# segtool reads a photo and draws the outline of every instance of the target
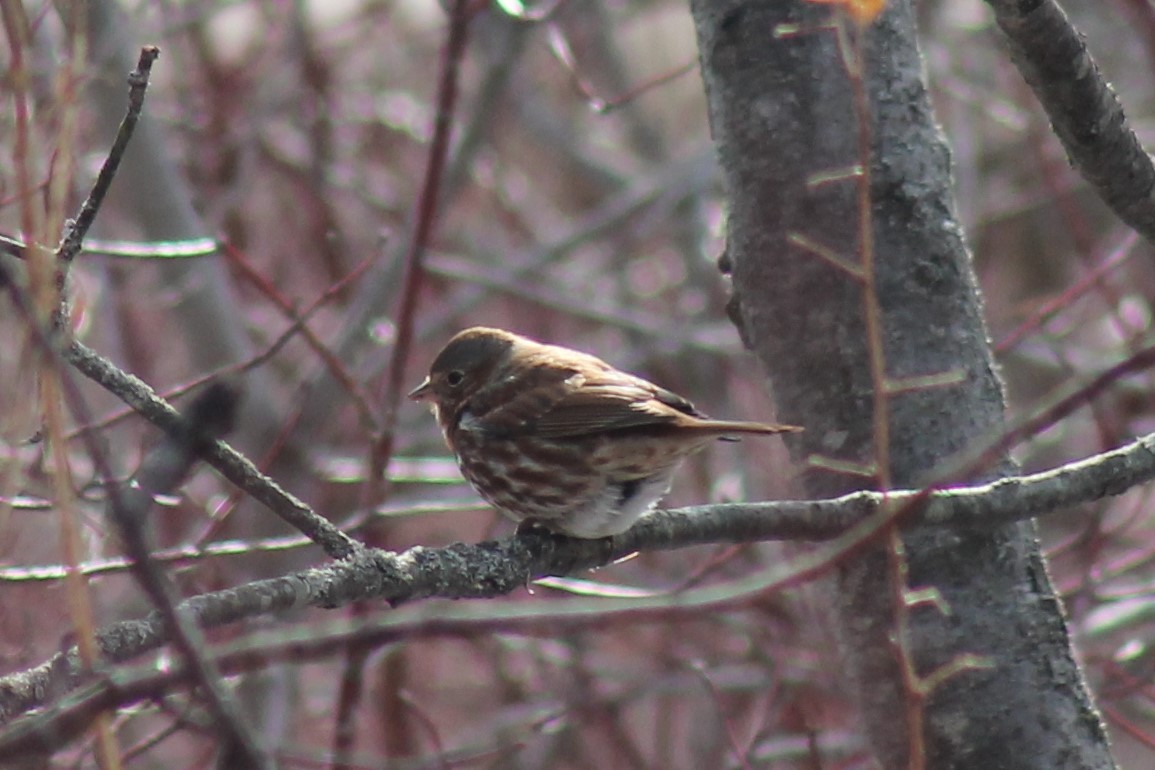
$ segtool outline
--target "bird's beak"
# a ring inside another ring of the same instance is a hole
[[[428,377],[416,388],[408,393],[408,398],[417,401],[423,400],[431,396],[431,382]]]

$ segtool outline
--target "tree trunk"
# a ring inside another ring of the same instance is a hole
[[[874,402],[864,294],[869,284],[805,244],[820,244],[849,264],[862,265],[855,177],[813,183],[817,176],[835,177],[860,162],[852,80],[829,21],[833,6],[797,1],[692,0],[713,133],[724,172],[730,204],[727,255],[734,281],[733,317],[769,375],[782,420],[807,427],[790,446],[799,462],[819,457],[868,468],[874,461]],[[881,309],[882,354],[889,379],[942,375],[949,383],[897,392],[889,400],[889,479],[895,487],[914,487],[951,467],[950,458],[999,432],[1005,411],[971,263],[955,214],[947,147],[934,122],[908,0],[892,0],[883,16],[863,33],[863,76],[870,103],[872,227],[875,257],[874,292]],[[916,670],[923,678],[964,654],[984,656],[993,667],[964,669],[934,687],[925,699],[921,735],[926,766],[936,768],[1113,768],[1105,732],[1075,661],[1061,606],[1047,575],[1032,523],[986,532],[903,532],[910,588],[937,588],[952,614],[924,604],[911,609],[905,634]],[[893,639],[899,633],[887,554],[881,545],[842,560],[829,584],[848,681],[855,692],[872,747],[884,768],[910,767],[917,699],[904,683]],[[840,494],[867,484],[863,477],[812,465],[804,477],[805,491],[816,498]],[[1003,458],[966,480],[995,477],[1013,469]]]

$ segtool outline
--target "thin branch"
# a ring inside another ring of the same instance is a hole
[[[157,495],[171,494],[188,476],[207,444],[230,431],[235,422],[240,393],[228,384],[217,382],[205,389],[191,403],[183,419],[184,427],[179,433],[166,434],[161,443],[147,454],[143,463],[126,486],[109,485],[108,494],[108,518],[114,524],[123,543],[137,581],[151,601],[184,660],[184,664],[199,688],[224,738],[243,760],[247,768],[272,770],[271,759],[259,743],[235,699],[225,686],[219,668],[211,658],[201,629],[178,609],[179,595],[175,586],[153,556],[148,517]]]
[[[438,211],[439,194],[450,141],[453,115],[457,100],[458,84],[470,21],[478,6],[473,0],[454,0],[450,7],[448,33],[442,56],[438,88],[435,120],[422,187],[418,200],[413,233],[405,259],[400,291],[400,306],[396,315],[396,331],[386,377],[384,400],[385,417],[381,435],[373,449],[373,478],[377,478],[389,461],[393,449],[398,407],[405,388],[404,380],[406,364],[412,339],[418,300],[424,275],[423,261],[431,238]]]
[[[339,562],[234,588],[195,596],[178,603],[177,610],[206,628],[307,606],[333,608],[359,601],[384,600],[393,605],[429,598],[491,598],[518,590],[534,577],[570,574],[605,565],[638,551],[679,549],[693,545],[774,540],[820,541],[839,537],[849,529],[922,498],[920,508],[911,512],[904,525],[988,530],[1123,492],[1155,477],[1155,433],[1122,448],[1038,474],[1007,478],[985,485],[934,492],[916,491],[860,492],[830,500],[711,505],[654,512],[629,531],[610,540],[581,540],[532,534],[471,545],[460,543],[437,549],[418,546],[400,553],[365,548]],[[0,678],[0,724],[44,704],[51,693],[66,692],[82,684],[75,649],[31,669]],[[162,619],[155,613],[144,619],[113,623],[96,635],[105,661],[120,663],[164,644],[168,639]],[[793,581],[796,574],[811,574],[816,564],[807,564],[752,578],[750,590],[767,590]]]
[[[746,586],[724,586],[694,592],[656,597],[644,601],[616,600],[600,601],[576,600],[488,605],[481,614],[475,605],[450,604],[434,615],[421,611],[377,613],[374,617],[353,619],[345,618],[251,633],[219,647],[218,662],[224,674],[234,675],[280,663],[302,664],[331,658],[336,650],[348,648],[371,651],[391,642],[438,638],[468,639],[496,633],[548,636],[631,623],[650,623],[697,616],[748,601],[753,595]],[[159,668],[152,664],[120,668],[101,680],[83,686],[42,713],[14,723],[0,735],[0,756],[13,757],[18,752],[55,749],[81,732],[95,710],[115,708],[142,700],[189,683],[192,676],[184,667]]]
[[[330,557],[338,559],[350,556],[362,546],[259,471],[251,461],[223,442],[217,441],[207,447],[202,458],[228,479],[271,510],[290,525],[321,546]],[[178,411],[158,396],[153,389],[139,379],[120,370],[109,361],[79,342],[74,341],[62,351],[63,357],[79,371],[114,394],[155,425],[168,433],[181,431],[183,423]]]
[[[140,117],[152,66],[161,51],[156,46],[148,45],[142,47],[137,66],[128,76],[129,92],[129,105],[110,151],[106,157],[91,191],[82,206],[75,220],[68,225],[58,253],[61,264],[66,267],[80,253],[84,239],[96,216],[111,185]]]
[[[177,610],[178,592],[152,557],[147,516],[152,507],[155,495],[166,494],[177,488],[212,441],[232,428],[239,394],[227,385],[215,383],[193,400],[188,417],[178,416],[178,423],[168,431],[160,445],[150,452],[132,480],[122,488],[113,482],[112,468],[100,445],[90,433],[83,436],[98,475],[106,482],[108,519],[112,522],[125,546],[134,575],[157,609],[157,617],[175,641],[204,696],[222,732],[245,760],[247,767],[264,770],[273,766],[259,745],[231,696],[221,685],[222,676],[205,653],[206,645],[198,625]],[[45,359],[44,372],[53,376],[55,392],[45,398],[46,410],[66,402],[79,420],[91,419],[82,397],[47,329],[39,325],[31,303],[4,271],[0,269],[0,281]],[[90,615],[81,636],[83,646],[75,648],[77,662],[84,671],[95,670],[99,644]],[[64,533],[70,574],[83,581],[70,539],[75,539],[74,529]],[[63,511],[69,504],[71,483],[57,490],[56,499]],[[102,766],[120,767],[116,757],[104,748]],[[64,447],[61,427],[53,430],[55,451]],[[100,723],[100,740],[105,740],[106,727]],[[57,458],[58,467],[68,468]]]
[[[405,388],[406,367],[413,338],[419,298],[425,273],[423,264],[440,210],[439,198],[449,151],[454,112],[457,105],[460,75],[468,38],[469,23],[479,5],[473,0],[453,0],[447,4],[448,28],[440,63],[434,124],[412,230],[404,261],[392,349],[385,376],[383,397],[384,417],[380,432],[370,446],[368,483],[363,488],[364,499],[371,505],[382,499],[386,481],[386,470],[394,451],[399,407]],[[365,655],[350,651],[346,658],[336,710],[332,755],[336,758],[333,770],[345,770],[348,766],[342,758],[351,755],[356,735],[356,715],[363,690]],[[398,708],[392,719],[401,719],[412,710]],[[363,609],[356,606],[351,610],[356,616]],[[397,731],[406,736],[412,735],[412,730]]]
[[[1155,188],[1155,167],[1127,122],[1120,101],[1099,70],[1084,41],[1054,0],[1037,0],[1028,4],[1017,0],[986,0],[1009,43],[1012,59],[1042,104],[1072,163],[1120,219],[1150,242],[1155,244],[1155,203],[1150,196]]]
[[[377,419],[371,406],[372,399],[357,382],[340,359],[317,335],[308,324],[309,317],[348,288],[351,283],[359,279],[371,264],[367,259],[359,263],[343,277],[333,283],[304,310],[299,310],[257,270],[253,268],[240,249],[227,241],[220,244],[220,250],[249,283],[278,308],[284,316],[298,328],[304,341],[322,361],[330,376],[350,395],[350,399],[363,425],[370,429],[376,425]]]

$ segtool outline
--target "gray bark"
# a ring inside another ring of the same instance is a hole
[[[813,455],[861,464],[873,461],[873,404],[862,285],[848,273],[792,244],[788,236],[799,233],[834,250],[851,263],[859,261],[853,179],[807,187],[807,179],[858,163],[851,84],[833,30],[820,28],[831,7],[798,1],[692,0],[711,121],[729,196],[727,261],[732,265],[735,320],[768,373],[782,420],[807,427],[789,446],[799,462]],[[890,473],[895,486],[914,486],[950,466],[947,461],[1002,426],[1004,403],[984,324],[980,297],[952,199],[949,152],[930,108],[909,2],[896,0],[866,34],[865,80],[871,101],[873,226],[887,374],[894,378],[950,373],[962,375],[958,384],[905,392],[890,399]],[[911,588],[935,587],[950,605],[950,617],[928,606],[913,610],[908,637],[922,676],[966,653],[989,657],[994,668],[962,672],[937,687],[926,700],[924,736],[927,766],[935,768],[1113,768],[1105,732],[1075,661],[1061,605],[1042,562],[1032,522],[982,532],[914,530],[904,534]],[[907,701],[891,640],[896,625],[885,553],[875,548],[848,559],[838,567],[830,592],[847,674],[877,758],[884,768],[906,767],[910,762]],[[867,483],[860,477],[814,468],[804,475],[805,491],[816,498],[841,494]],[[967,480],[997,478],[1013,469],[1005,458]],[[803,32],[779,36],[785,25],[799,26]]]

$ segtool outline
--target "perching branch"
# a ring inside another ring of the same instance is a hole
[[[655,512],[626,533],[609,540],[581,540],[530,534],[472,545],[458,543],[442,548],[415,547],[400,553],[365,548],[336,563],[183,600],[176,608],[205,629],[306,606],[334,608],[358,601],[383,599],[393,605],[429,598],[490,598],[513,592],[535,578],[571,574],[607,564],[638,551],[671,550],[694,545],[775,540],[815,541],[832,539],[874,516],[888,516],[924,496],[906,515],[905,525],[987,530],[1123,492],[1155,477],[1155,437],[1154,433],[1121,448],[1037,474],[1008,478],[986,485],[933,492],[901,491],[888,494],[861,492],[830,500],[709,505]],[[0,679],[0,723],[47,703],[48,695],[71,691],[81,684],[75,650],[69,650],[36,667]],[[126,661],[168,642],[168,636],[157,612],[145,618],[111,624],[97,634],[103,657],[112,664]],[[789,579],[781,574],[774,583]]]

